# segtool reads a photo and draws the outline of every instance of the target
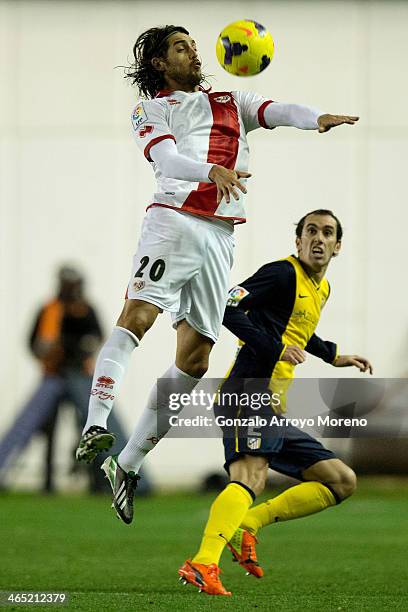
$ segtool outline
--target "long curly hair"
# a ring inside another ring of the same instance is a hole
[[[140,35],[135,42],[133,49],[134,62],[125,68],[125,78],[131,79],[132,85],[136,85],[141,95],[147,98],[153,98],[159,90],[165,86],[165,82],[163,74],[154,68],[151,61],[154,57],[165,57],[168,49],[168,40],[170,36],[176,32],[181,32],[189,36],[189,32],[182,26],[167,25],[162,27],[157,27],[151,28]]]

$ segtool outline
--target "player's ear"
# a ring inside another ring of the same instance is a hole
[[[154,57],[151,59],[151,63],[154,68],[158,71],[161,72],[165,70],[165,63],[163,59],[164,58]]]
[[[334,249],[333,256],[334,257],[336,257],[339,253],[341,249],[341,245],[342,245],[341,241],[337,241],[337,242]]]
[[[301,239],[298,237],[296,237],[296,242],[295,240],[296,247],[298,254],[300,254],[301,248]]]

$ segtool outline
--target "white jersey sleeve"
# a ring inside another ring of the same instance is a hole
[[[264,97],[254,92],[248,91],[233,91],[232,94],[239,108],[245,129],[246,133],[261,127],[268,129],[272,129],[266,124],[264,116],[265,110],[269,105],[273,103],[273,100]]]
[[[163,175],[169,178],[192,182],[201,182],[210,183],[212,182],[208,174],[214,165],[210,163],[204,163],[191,159],[184,155],[178,153],[177,146],[172,140],[167,139],[163,139],[156,143],[151,151],[150,156]]]
[[[266,107],[264,113],[264,121],[271,130],[274,127],[283,126],[294,127],[306,130],[314,130],[319,128],[318,119],[323,113],[318,109],[303,105],[286,103],[280,103],[274,102],[274,103]]]
[[[131,119],[133,129],[133,133],[137,144],[140,149],[149,162],[153,162],[150,156],[150,149],[157,143],[165,139],[169,139],[176,140],[169,127],[166,115],[166,109],[160,100],[140,100],[132,112]]]

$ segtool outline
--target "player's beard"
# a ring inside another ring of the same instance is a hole
[[[166,74],[181,85],[191,87],[192,90],[201,83],[203,79],[201,69],[189,69],[189,71],[178,69],[176,68]]]

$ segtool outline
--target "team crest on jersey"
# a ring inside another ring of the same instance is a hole
[[[230,290],[230,291],[228,295],[227,306],[237,307],[242,299],[246,296],[250,294],[249,293],[245,288],[238,286],[237,286]]]
[[[219,96],[213,99],[217,102],[222,103],[227,103],[227,102],[231,101],[231,96],[227,95],[223,95],[225,96]]]
[[[144,123],[148,120],[148,118],[144,108],[143,103],[140,103],[133,111],[131,119],[134,129],[136,130]]]
[[[145,281],[139,279],[135,281],[134,280],[133,287],[135,291],[139,291],[143,289],[145,285]]]
[[[261,438],[260,436],[258,437],[247,438],[247,446],[252,450],[256,450],[260,448],[261,446]]]

